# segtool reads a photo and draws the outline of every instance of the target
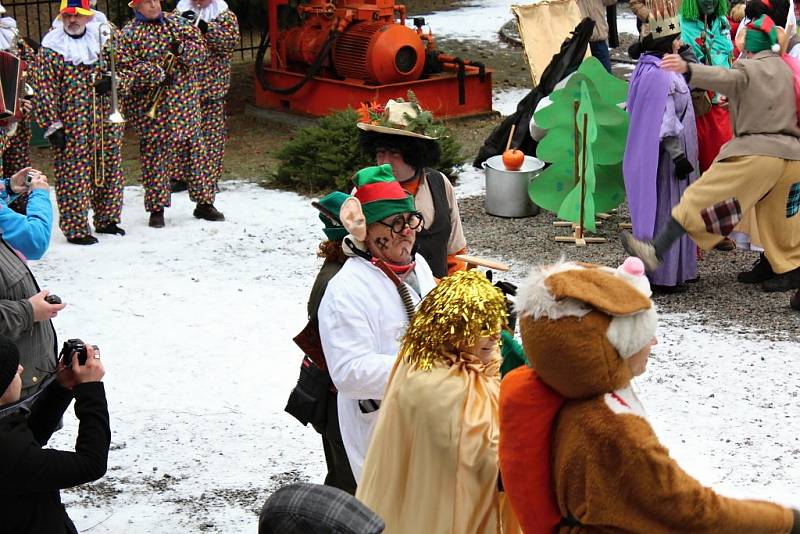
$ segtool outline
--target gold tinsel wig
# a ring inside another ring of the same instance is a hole
[[[481,337],[491,337],[499,334],[501,330],[507,323],[507,313],[505,295],[489,281],[484,274],[476,270],[460,271],[446,277],[425,297],[413,318],[403,338],[400,353],[406,361],[421,369],[430,369],[434,361],[442,357],[442,350],[470,347]]]

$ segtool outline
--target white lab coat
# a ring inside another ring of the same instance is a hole
[[[362,468],[379,410],[363,414],[357,402],[361,399],[382,399],[399,347],[400,341],[408,322],[405,308],[395,285],[381,270],[362,258],[354,257],[349,259],[328,284],[318,311],[320,337],[330,375],[338,391],[338,415],[342,438],[356,482],[360,480]],[[435,285],[435,280],[429,267],[421,255],[417,254],[415,270],[423,298]],[[409,285],[409,291],[416,306],[422,299]]]

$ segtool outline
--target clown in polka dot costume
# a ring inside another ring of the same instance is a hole
[[[52,147],[54,159],[56,195],[59,209],[59,225],[68,241],[75,244],[90,245],[98,241],[91,233],[87,210],[92,206],[95,232],[124,235],[124,231],[118,225],[121,216],[123,176],[120,166],[123,125],[109,123],[107,119],[111,112],[109,99],[110,79],[103,80],[108,64],[107,50],[101,48],[112,31],[109,27],[91,23],[94,13],[87,0],[63,0],[59,15],[64,25],[53,28],[44,38],[31,72],[35,94],[34,113]]]
[[[207,171],[215,186],[222,176],[224,153],[227,134],[225,119],[225,98],[230,88],[232,55],[240,37],[237,17],[224,0],[179,0],[175,13],[193,22],[201,31],[208,54],[207,60],[201,64],[197,72],[200,90],[200,102],[202,117],[201,125],[207,153]]]
[[[207,59],[207,53],[199,29],[185,18],[171,13],[163,13],[158,0],[135,0],[130,4],[135,10],[135,17],[122,29],[119,45],[119,71],[132,80],[131,89],[125,104],[126,114],[139,135],[142,164],[142,182],[145,189],[145,210],[151,213],[149,225],[156,228],[164,227],[164,208],[170,206],[169,178],[178,175],[185,177],[191,199],[196,202],[195,217],[210,220],[224,220],[224,216],[214,208],[215,188],[206,168],[207,155],[200,125],[199,84],[196,72]],[[155,119],[147,115],[153,102],[151,90],[161,85],[165,94],[155,109]],[[176,58],[171,72],[166,72],[165,61],[168,52],[174,54]]]

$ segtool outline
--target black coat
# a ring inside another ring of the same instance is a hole
[[[0,419],[0,534],[49,534],[78,533],[61,502],[59,490],[95,480],[105,475],[111,435],[108,412],[103,383],[99,382],[77,385],[71,393],[54,381],[34,404],[28,416],[21,412]],[[75,412],[80,424],[74,452],[41,448],[46,444],[75,394]]]

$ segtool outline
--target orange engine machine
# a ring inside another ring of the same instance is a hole
[[[347,107],[358,108],[362,102],[373,101],[382,103],[392,98],[405,98],[409,90],[414,91],[422,106],[440,118],[476,115],[491,112],[491,71],[482,65],[438,52],[432,33],[423,31],[424,18],[413,18],[414,29],[406,25],[405,7],[388,0],[267,0],[268,27],[257,56],[256,69],[255,101],[257,106],[315,116],[322,116]],[[264,61],[268,49],[269,59]]]

